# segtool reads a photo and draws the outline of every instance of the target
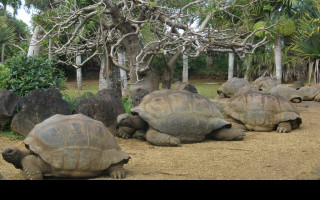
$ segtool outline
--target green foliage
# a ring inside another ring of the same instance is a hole
[[[132,102],[129,98],[128,95],[127,97],[122,97],[122,102],[124,106],[125,110],[126,113],[130,114],[130,110],[132,106]]]
[[[0,135],[4,136],[5,137],[9,138],[9,140],[21,140],[25,139],[25,137],[21,135],[18,135],[13,132],[9,130],[5,131],[1,131],[0,129]]]
[[[266,22],[264,21],[260,21],[256,22],[253,26],[253,30],[256,30],[265,26]],[[266,32],[262,30],[258,31],[255,33],[255,36],[260,37],[264,37]]]
[[[298,30],[298,34],[297,34],[293,37],[294,43],[292,47],[292,49],[301,55],[305,58],[309,58],[319,59],[320,57],[320,29],[319,31],[320,23],[319,18],[313,18],[309,15],[307,14],[304,18],[300,19],[298,25],[299,26]]]
[[[24,96],[34,89],[41,88],[57,88],[62,89],[65,80],[63,72],[59,69],[54,66],[51,62],[40,57],[28,57],[24,54],[20,54],[13,57],[4,64],[9,71],[9,75],[5,81],[5,89],[12,91],[20,95],[20,96]]]
[[[278,23],[275,28],[276,32],[277,32],[283,36],[288,36],[292,34],[296,29],[296,27],[294,21],[290,18],[284,17],[286,16],[281,16]]]
[[[9,122],[7,123],[6,123],[0,126],[0,135],[6,137],[10,139],[8,140],[23,140],[25,137],[21,135],[15,134],[15,133],[11,131],[10,126],[10,122]]]
[[[9,76],[10,72],[8,68],[4,65],[0,63],[0,89],[4,89],[6,87],[6,83],[5,83]]]
[[[14,27],[12,25],[8,25],[5,19],[7,19],[3,16],[0,16],[0,44],[7,43],[9,43],[13,41],[15,37]]]

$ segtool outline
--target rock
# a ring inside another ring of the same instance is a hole
[[[196,88],[194,87],[195,86],[189,83],[184,83],[180,81],[176,81],[171,88],[171,89],[176,90],[184,90],[195,93],[198,93]]]
[[[141,89],[140,90],[139,89],[133,97],[132,100],[132,107],[134,107],[140,104],[142,100],[144,97],[145,96],[150,93],[149,92],[149,91]]]
[[[74,108],[75,112],[80,114],[80,113],[92,118],[93,119],[103,122],[105,126],[109,128],[110,132],[111,131],[114,135],[116,130],[117,116],[120,114],[125,113],[125,109],[122,102],[121,97],[117,91],[110,89],[102,89],[95,95],[90,98],[84,99],[79,102]]]
[[[63,100],[60,91],[56,89],[49,89],[46,91],[42,89],[36,89],[32,91],[22,99],[22,108],[20,112],[14,116],[12,121],[11,126],[12,131],[23,136],[27,136],[34,126],[46,119],[56,114],[60,114],[67,115],[71,114],[71,110],[70,106],[68,102]]]
[[[22,98],[18,95],[13,92],[6,90],[0,90],[0,126],[6,123],[11,121],[13,117],[13,116],[18,112],[16,111],[22,107]]]

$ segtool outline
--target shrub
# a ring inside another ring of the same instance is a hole
[[[9,75],[9,71],[8,67],[7,67],[4,65],[0,63],[0,89],[5,89],[6,87],[6,80],[7,80]]]
[[[24,96],[34,89],[43,88],[53,88],[62,89],[65,79],[63,71],[58,69],[51,62],[40,57],[28,57],[24,54],[20,54],[11,58],[11,59],[4,63],[5,66],[8,70],[8,78],[4,81],[5,85],[4,89],[6,89],[16,93],[20,95],[20,96]]]

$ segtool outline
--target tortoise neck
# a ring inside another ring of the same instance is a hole
[[[139,130],[147,128],[147,122],[146,122],[138,115],[131,115],[130,120],[132,125],[133,123],[134,127],[134,128],[139,129]]]
[[[16,162],[13,163],[14,166],[18,169],[22,169],[22,159],[28,155],[32,154],[31,153],[31,151],[27,149],[25,150],[20,150],[19,155],[18,153],[18,157],[16,161]]]

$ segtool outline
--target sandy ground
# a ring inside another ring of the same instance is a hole
[[[129,162],[124,166],[127,171],[125,180],[308,180],[319,179],[320,175],[320,102],[306,101],[296,105],[302,118],[302,123],[300,127],[289,133],[265,132],[246,132],[246,136],[244,140],[240,141],[222,141],[206,140],[200,143],[188,144],[184,144],[180,147],[160,147],[154,146],[145,141],[137,139],[127,139],[116,138],[122,150],[131,155]],[[0,155],[0,172],[8,179],[20,180],[25,179],[23,172],[7,162]],[[14,145],[24,148],[23,141],[10,141],[8,138],[0,136],[0,149],[6,146]],[[102,179],[111,180],[108,176],[101,176],[93,179]]]

